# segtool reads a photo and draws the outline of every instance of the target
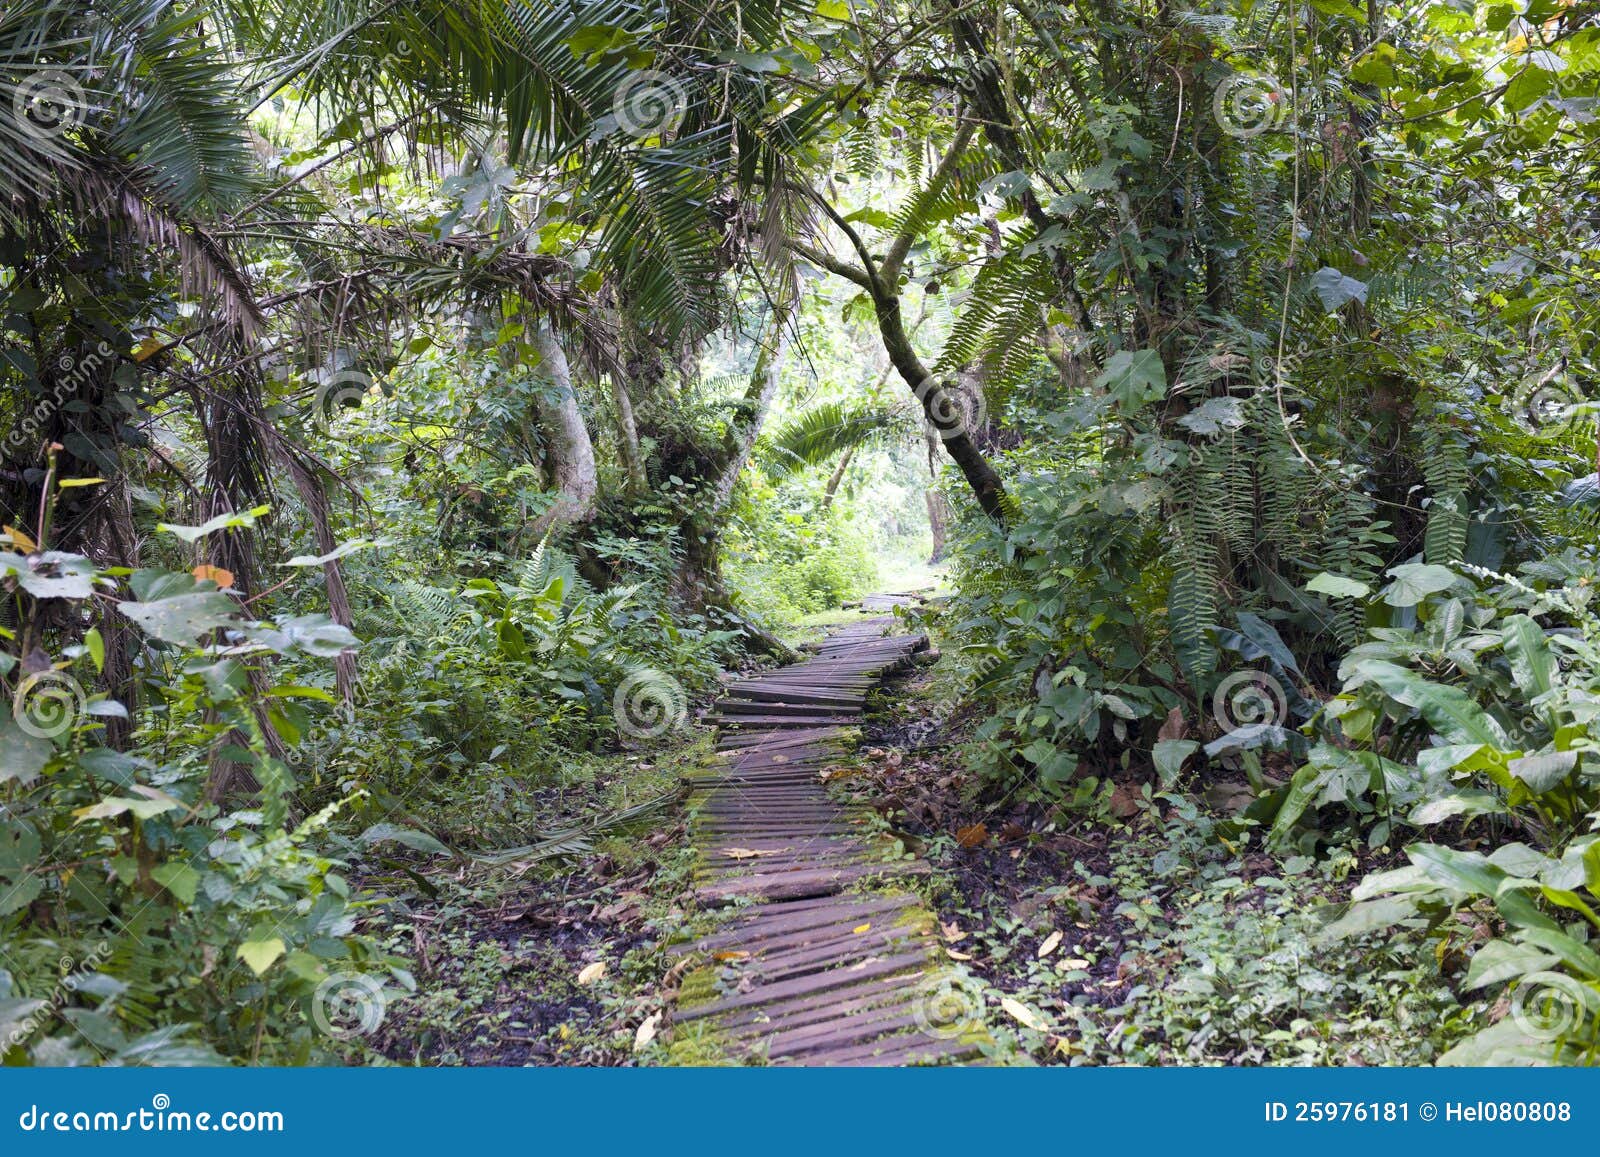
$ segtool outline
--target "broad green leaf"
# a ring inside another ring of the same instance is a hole
[[[1401,921],[1414,918],[1419,914],[1415,901],[1402,897],[1385,897],[1351,904],[1342,916],[1323,931],[1322,938],[1327,941],[1334,941],[1390,928]]]
[[[1346,275],[1333,267],[1324,267],[1315,272],[1310,279],[1310,285],[1322,301],[1327,311],[1332,313],[1351,301],[1366,302],[1368,290],[1367,284]]]
[[[1136,411],[1148,403],[1164,397],[1168,389],[1165,369],[1158,352],[1152,349],[1135,351],[1118,351],[1108,359],[1102,372],[1095,380],[1095,384],[1105,389],[1126,412]]]
[[[270,506],[261,506],[245,512],[229,512],[217,515],[198,526],[191,526],[163,523],[157,525],[158,531],[172,534],[188,543],[194,543],[206,535],[222,530],[253,528],[257,519],[269,512]]]
[[[1206,399],[1191,411],[1177,420],[1178,425],[1199,435],[1208,436],[1216,435],[1226,429],[1230,430],[1241,428],[1246,422],[1242,399],[1231,397],[1213,397]]]
[[[1406,822],[1419,827],[1439,823],[1463,815],[1504,814],[1506,809],[1497,796],[1487,792],[1459,792],[1425,801],[1413,810]]]
[[[103,672],[105,660],[105,645],[103,637],[97,628],[90,628],[85,635],[85,645],[96,668],[97,672]]]
[[[151,877],[169,891],[185,905],[192,904],[196,896],[200,879],[200,873],[189,865],[170,861],[151,870]]]
[[[1152,759],[1163,787],[1170,787],[1177,779],[1187,758],[1200,748],[1198,741],[1188,740],[1160,740],[1153,746]]]
[[[1531,945],[1496,939],[1484,944],[1473,956],[1464,985],[1469,991],[1518,978],[1529,973],[1547,969],[1557,962],[1557,957],[1546,953]]]
[[[9,552],[0,552],[0,578],[13,577],[20,588],[37,599],[89,599],[93,594],[94,564],[81,556],[54,551],[49,551],[25,557]]]
[[[1600,927],[1600,917],[1584,899],[1572,890],[1552,887],[1548,885],[1541,885],[1541,891],[1547,900],[1560,907],[1579,912],[1594,926]]]
[[[7,916],[28,906],[43,893],[44,881],[39,875],[28,874],[14,880],[0,875],[0,917]]]
[[[300,568],[320,566],[347,556],[361,550],[386,547],[393,544],[388,540],[376,540],[360,538],[341,545],[332,551],[325,554],[315,556],[305,555],[298,555],[279,565],[285,567]]]
[[[1576,766],[1578,755],[1576,751],[1546,752],[1510,761],[1508,767],[1513,776],[1527,784],[1530,791],[1537,795],[1548,791],[1565,781]]]
[[[1325,572],[1321,572],[1305,584],[1305,589],[1310,592],[1323,594],[1333,597],[1366,597],[1372,592],[1369,585],[1358,580]]]
[[[287,949],[283,939],[275,938],[247,941],[241,944],[237,950],[237,956],[248,965],[257,976],[263,975]]]
[[[1418,711],[1448,743],[1460,745],[1477,744],[1503,750],[1509,741],[1500,725],[1479,707],[1473,698],[1459,688],[1431,682],[1407,669],[1383,660],[1367,659],[1356,664],[1355,671],[1366,680],[1375,684],[1389,697]]]
[[[394,841],[416,850],[432,854],[449,856],[454,854],[451,849],[431,835],[418,830],[389,823],[379,823],[369,827],[359,836],[363,843],[374,844],[386,841]]]
[[[55,752],[51,740],[25,732],[17,723],[12,712],[0,701],[0,785],[13,780],[24,786],[33,783]]]
[[[1520,928],[1556,930],[1556,924],[1542,913],[1528,896],[1518,890],[1506,890],[1502,886],[1509,878],[1506,872],[1489,863],[1483,855],[1430,844],[1420,844],[1407,847],[1407,854],[1437,883],[1468,894],[1492,899],[1507,920]]]
[[[1528,615],[1518,614],[1506,619],[1502,628],[1503,646],[1515,681],[1519,689],[1531,699],[1552,690],[1557,663],[1548,645],[1544,630]]]
[[[212,590],[178,594],[151,602],[124,601],[118,603],[119,610],[149,635],[161,641],[182,646],[196,646],[203,636],[216,629],[239,626],[239,605],[231,596]]]
[[[1461,577],[1446,567],[1430,564],[1402,564],[1392,568],[1387,572],[1395,580],[1381,592],[1385,602],[1394,607],[1410,607],[1422,602],[1428,595],[1446,590],[1462,581]]]

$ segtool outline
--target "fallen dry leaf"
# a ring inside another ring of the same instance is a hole
[[[1058,961],[1057,967],[1065,969],[1087,969],[1090,965],[1090,961],[1082,958],[1072,957],[1068,957]]]
[[[1038,1031],[1043,1031],[1048,1027],[1048,1023],[1039,1013],[1011,997],[1002,997],[1001,1004],[1002,1009],[1014,1019],[1025,1026]]]
[[[941,924],[941,931],[944,937],[952,943],[958,942],[966,937],[967,933],[952,922],[947,924]]]
[[[747,951],[741,950],[727,950],[713,953],[713,959],[719,961],[730,961],[748,958],[751,954]]]
[[[855,927],[852,930],[854,934],[861,934],[870,930],[871,924],[868,922]]]
[[[658,1010],[645,1019],[637,1029],[634,1044],[634,1051],[640,1051],[647,1047],[656,1037],[663,1012]]]
[[[1173,707],[1156,734],[1159,741],[1181,740],[1185,738],[1187,730],[1182,710],[1178,707]]]
[[[757,850],[735,847],[720,849],[720,854],[736,860],[740,860],[778,854],[776,849],[768,850]]]
[[[605,961],[597,961],[586,966],[577,973],[577,982],[581,985],[589,986],[604,976],[607,967]]]
[[[956,833],[956,838],[959,845],[964,848],[975,848],[981,846],[987,842],[989,835],[986,825],[981,822],[959,829]]]
[[[10,537],[13,543],[17,548],[25,553],[33,553],[38,551],[37,543],[25,532],[8,524],[0,527],[1,531]]]
[[[950,959],[960,961],[969,961],[975,959],[972,955],[947,947],[943,950]]]
[[[1051,954],[1060,944],[1063,938],[1063,934],[1059,929],[1049,935],[1040,946],[1037,952],[1037,958],[1044,958]]]

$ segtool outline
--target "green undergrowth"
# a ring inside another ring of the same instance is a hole
[[[457,856],[420,863],[395,860],[386,866],[402,875],[370,881],[415,894],[390,905],[382,928],[386,947],[408,959],[419,980],[416,995],[387,1009],[383,1024],[369,1037],[347,1041],[350,1058],[368,1064],[635,1064],[652,1048],[645,1022],[660,1026],[674,959],[665,949],[683,915],[682,901],[693,877],[695,856],[683,836],[682,778],[705,764],[711,753],[711,735],[701,729],[684,729],[637,752],[574,756],[551,774],[521,783],[525,794],[466,793],[418,811],[410,820],[456,850]],[[566,852],[545,852],[551,829],[579,832]],[[668,801],[634,821],[606,824],[656,798]],[[537,849],[520,858],[506,856],[520,848]]]

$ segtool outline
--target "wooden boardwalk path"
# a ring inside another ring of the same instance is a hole
[[[698,897],[707,906],[735,906],[730,918],[684,950],[701,955],[707,963],[687,979],[674,1018],[680,1032],[697,1030],[729,1061],[757,1058],[782,1065],[900,1065],[975,1058],[984,1039],[981,1002],[944,966],[934,921],[914,894],[893,889],[894,879],[927,872],[922,861],[888,858],[888,841],[863,831],[863,818],[830,799],[821,772],[840,760],[847,731],[859,721],[866,696],[884,674],[905,665],[928,644],[922,636],[889,635],[894,619],[876,618],[847,626],[828,636],[811,659],[732,685],[710,720],[719,726],[719,761],[701,782],[692,834],[701,857]]]

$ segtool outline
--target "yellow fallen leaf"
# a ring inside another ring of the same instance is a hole
[[[1063,938],[1063,933],[1059,930],[1055,930],[1046,938],[1037,951],[1037,957],[1041,959],[1051,954],[1060,944]]]
[[[14,545],[25,553],[32,553],[38,550],[37,544],[27,533],[9,525],[4,525],[0,529],[11,538]]]
[[[1091,964],[1087,959],[1072,957],[1062,959],[1058,963],[1058,967],[1065,969],[1087,969]]]
[[[871,926],[870,922],[854,927],[852,930],[854,934],[859,934],[864,933],[870,930]]]
[[[1039,1031],[1044,1031],[1048,1026],[1048,1022],[1037,1012],[1011,997],[1002,997],[1001,1008],[1014,1019],[1026,1027]]]
[[[953,943],[958,942],[966,937],[967,933],[959,928],[954,922],[947,924],[941,924],[941,931],[945,939]]]
[[[777,850],[756,850],[737,847],[720,849],[721,854],[733,859],[738,860],[768,856],[777,854]]]
[[[594,983],[604,976],[607,967],[605,961],[597,961],[586,966],[577,973],[577,983],[587,986]]]
[[[950,959],[960,961],[969,961],[975,958],[970,954],[964,953],[948,947],[943,950]]]
[[[713,959],[719,961],[730,961],[748,958],[751,954],[747,951],[739,950],[728,950],[713,953]]]
[[[643,1021],[635,1032],[634,1051],[640,1051],[647,1047],[655,1038],[663,1015],[662,1011],[658,1010]]]

